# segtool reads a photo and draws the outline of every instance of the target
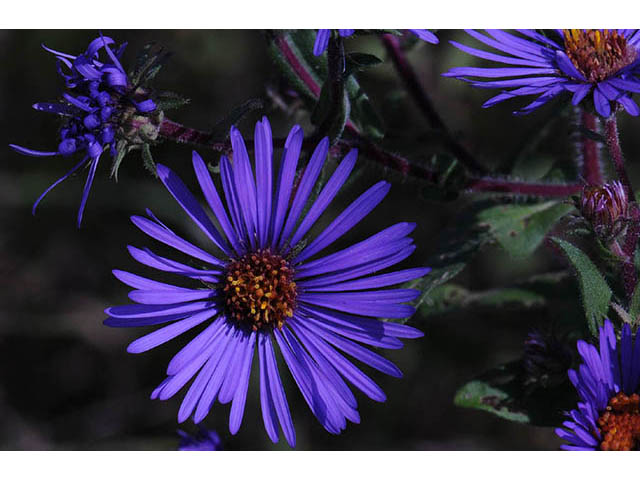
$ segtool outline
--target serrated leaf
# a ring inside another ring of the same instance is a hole
[[[132,84],[136,87],[142,85],[144,85],[154,78],[166,62],[171,54],[156,44],[151,43],[144,46],[142,51],[138,56],[136,60],[136,64],[133,70],[130,74]]]
[[[597,268],[585,253],[577,247],[566,241],[556,237],[551,238],[563,251],[571,263],[577,273],[582,300],[588,325],[591,333],[597,337],[598,327],[603,324],[603,320],[607,315],[612,294],[611,290],[604,278]]]
[[[530,205],[502,205],[490,208],[480,213],[478,217],[481,222],[488,225],[491,233],[501,246],[510,254],[515,257],[523,257],[532,254],[542,242],[546,235],[559,219],[568,213],[573,208],[571,205],[554,201]]]

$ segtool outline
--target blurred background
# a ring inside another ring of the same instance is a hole
[[[187,237],[202,240],[165,189],[146,172],[136,151],[125,158],[117,183],[108,177],[109,165],[106,155],[99,168],[79,231],[75,222],[86,173],[80,172],[49,193],[33,217],[30,208],[40,193],[76,163],[73,159],[23,157],[6,147],[9,142],[46,151],[57,147],[57,119],[30,108],[34,102],[56,100],[63,83],[56,73],[54,57],[40,47],[41,42],[61,52],[82,53],[97,31],[25,31],[0,31],[0,103],[3,111],[0,124],[0,252],[0,448],[9,450],[54,449],[142,450],[175,449],[178,442],[176,416],[184,392],[165,402],[148,400],[152,390],[163,379],[168,360],[186,340],[179,339],[141,355],[126,354],[126,344],[147,331],[103,327],[104,308],[128,302],[127,287],[111,276],[115,267],[141,274],[149,273],[127,255],[126,244],[164,250],[130,224],[129,217],[148,208]],[[425,332],[423,339],[407,341],[404,349],[384,353],[405,372],[401,380],[367,370],[386,392],[389,399],[380,405],[357,393],[362,424],[350,424],[341,436],[331,436],[315,420],[287,372],[283,376],[301,450],[398,450],[557,449],[560,442],[551,429],[513,423],[480,411],[453,406],[453,395],[461,385],[488,369],[521,356],[526,335],[530,330],[564,322],[562,317],[581,314],[578,295],[574,293],[539,308],[494,310],[470,309],[422,318],[418,314],[408,321]],[[311,132],[305,112],[284,113],[268,100],[283,87],[260,31],[103,31],[118,42],[128,41],[123,63],[127,67],[145,44],[154,40],[174,53],[155,81],[156,88],[180,93],[192,99],[190,105],[168,114],[174,121],[205,130],[249,98],[266,98],[266,111],[248,115],[237,126],[250,139],[256,117],[268,113],[276,136],[283,137],[295,121]],[[464,40],[464,32],[440,30],[440,45],[417,44],[409,56],[441,115],[469,150],[488,166],[508,165],[512,153],[534,132],[554,118],[554,104],[525,117],[512,117],[515,102],[484,110],[480,105],[492,94],[439,75],[450,68],[479,62],[449,45],[448,39]],[[452,225],[469,200],[465,195],[447,202],[426,195],[420,186],[361,158],[356,178],[335,204],[344,205],[383,176],[395,183],[388,198],[345,239],[349,244],[398,221],[416,222],[416,253],[402,264],[406,267],[424,265],[432,254],[438,233]],[[420,161],[429,158],[435,147],[427,125],[407,96],[389,61],[360,75],[360,79],[387,127],[387,145]],[[542,246],[534,257],[517,262],[495,247],[483,251],[456,281],[472,290],[512,285],[524,277],[566,268],[560,256]],[[289,449],[283,441],[274,446],[265,433],[259,407],[256,365],[241,431],[232,438],[227,428],[229,405],[215,405],[203,425],[218,431],[227,450]],[[189,186],[196,185],[191,166],[191,147],[165,143],[153,149],[154,159],[175,169]],[[570,165],[571,142],[566,122],[554,122],[551,139],[541,143],[535,155]],[[621,129],[624,151],[632,164],[640,145],[634,122],[624,115]],[[384,49],[374,36],[347,39],[345,47],[385,57]],[[213,152],[199,151],[206,160],[215,161]],[[180,428],[196,432],[189,420]]]

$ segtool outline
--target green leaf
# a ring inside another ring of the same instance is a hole
[[[637,284],[632,296],[629,308],[629,314],[636,324],[640,316],[640,283]]]
[[[501,246],[514,257],[530,256],[541,243],[546,235],[559,219],[568,213],[573,208],[571,205],[554,201],[529,205],[502,205],[490,208],[477,215],[480,221],[488,226],[491,233]]]
[[[551,238],[563,251],[573,266],[578,276],[579,284],[583,305],[589,328],[592,334],[597,336],[598,327],[602,325],[603,320],[606,316],[609,309],[609,303],[612,296],[612,292],[601,273],[585,253],[575,246],[568,242],[556,237]]]
[[[119,169],[123,160],[126,155],[130,150],[130,148],[127,144],[126,140],[121,139],[117,141],[116,148],[117,154],[112,164],[111,172],[110,176],[114,178],[117,183],[118,180],[118,175]]]
[[[358,52],[351,52],[345,56],[345,75],[347,76],[353,73],[373,67],[383,63],[382,60],[374,55]]]
[[[132,84],[136,87],[141,85],[145,85],[156,76],[171,54],[162,47],[154,43],[151,43],[144,46],[142,51],[137,57],[135,66],[130,74]]]
[[[156,165],[153,159],[151,152],[150,145],[146,143],[142,145],[141,151],[143,160],[144,167],[155,177],[157,177],[157,172]]]
[[[465,384],[456,394],[454,398],[454,404],[459,407],[479,409],[486,411],[505,419],[523,423],[529,423],[530,419],[528,415],[517,407],[512,401],[509,393],[503,389],[493,386],[488,383],[477,380]]]
[[[157,94],[155,101],[158,109],[165,111],[171,109],[179,108],[186,105],[190,103],[190,99],[182,96],[176,93],[167,91]]]
[[[384,125],[380,117],[374,108],[369,98],[352,74],[346,79],[345,88],[350,101],[350,105],[351,109],[350,118],[359,129],[372,139],[380,139],[384,137]]]
[[[254,98],[255,99],[248,99],[239,106],[236,107],[223,118],[216,123],[212,129],[211,136],[211,143],[223,141],[228,137],[231,126],[236,124],[246,115],[250,112],[263,109],[264,105],[262,100]]]
[[[423,316],[435,315],[463,309],[492,308],[513,308],[518,309],[540,307],[546,305],[546,300],[544,296],[532,291],[520,288],[499,288],[476,292],[468,290],[461,286],[453,284],[448,284],[435,287],[429,296],[425,297],[420,307],[420,311]]]
[[[547,382],[537,382],[529,383],[529,378],[524,369],[522,360],[517,360],[490,370],[463,385],[456,393],[454,397],[454,404],[460,407],[482,410],[511,421],[542,426],[551,426],[558,425],[562,420],[562,411],[570,409],[575,403],[575,394],[565,374],[552,373]]]

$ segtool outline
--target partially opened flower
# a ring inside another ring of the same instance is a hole
[[[557,435],[567,442],[562,448],[568,450],[640,450],[640,335],[635,334],[635,341],[629,324],[624,323],[619,341],[611,322],[607,319],[599,331],[599,349],[581,339],[578,343],[578,350],[583,360],[577,371],[569,369],[569,378],[576,388],[579,398],[577,408],[568,413],[569,420],[565,421],[563,427],[556,430]]]
[[[534,30],[516,30],[521,35],[515,35],[502,30],[487,30],[488,35],[472,30],[466,30],[469,35],[496,51],[494,52],[474,48],[452,41],[451,43],[461,50],[474,56],[508,66],[504,67],[455,67],[443,75],[467,81],[476,87],[502,90],[499,94],[485,102],[483,107],[490,107],[502,101],[522,96],[538,95],[535,100],[515,113],[526,114],[543,105],[553,98],[565,92],[572,94],[572,104],[577,105],[587,98],[600,116],[607,118],[619,106],[635,117],[640,113],[640,109],[630,95],[635,92],[640,92],[640,81],[637,77],[640,60],[639,56],[640,30],[558,30],[554,38],[540,34]]]
[[[17,152],[26,155],[38,157],[60,156],[67,157],[79,153],[82,159],[64,175],[43,192],[33,205],[33,214],[42,199],[55,187],[84,166],[89,168],[77,218],[78,227],[81,224],[83,213],[101,155],[106,148],[114,159],[118,156],[117,142],[121,136],[125,120],[138,116],[137,123],[145,123],[148,114],[156,109],[155,103],[138,91],[132,91],[128,78],[119,60],[125,45],[121,46],[115,54],[109,46],[115,43],[113,39],[102,36],[91,41],[85,53],[75,56],[44,48],[55,55],[58,63],[58,72],[65,81],[66,89],[60,102],[52,103],[41,102],[33,105],[33,109],[58,115],[63,121],[63,125],[59,132],[59,143],[56,151],[40,151],[13,144],[9,145]],[[106,58],[100,59],[100,53],[104,48]]]
[[[190,257],[187,264],[166,258],[146,248],[128,247],[132,257],[146,266],[193,280],[197,288],[185,288],[117,270],[113,274],[133,289],[128,296],[138,304],[107,308],[105,324],[116,328],[169,324],[132,342],[127,349],[133,354],[147,351],[199,326],[201,331],[168,362],[167,377],[151,395],[166,401],[193,379],[177,414],[180,423],[192,416],[196,424],[206,417],[216,400],[223,404],[231,402],[229,429],[235,435],[242,422],[254,355],[257,350],[262,417],[271,441],[279,441],[279,424],[289,445],[295,445],[295,432],[276,359],[278,350],[311,411],[327,431],[336,434],[346,428],[346,421],[359,422],[357,404],[348,382],[373,400],[385,401],[383,390],[344,354],[386,374],[398,377],[402,374],[395,365],[365,346],[396,349],[403,347],[399,338],[415,338],[423,335],[415,328],[397,323],[380,321],[376,317],[405,318],[414,314],[414,307],[406,304],[418,296],[419,291],[405,288],[385,288],[424,276],[429,268],[413,268],[390,272],[386,270],[405,259],[416,249],[409,235],[416,225],[399,222],[364,240],[329,254],[323,252],[346,234],[381,202],[391,186],[382,180],[360,195],[314,238],[308,235],[348,178],[358,155],[354,149],[345,156],[314,200],[309,201],[328,153],[328,137],[319,142],[299,179],[295,180],[303,138],[302,128],[295,126],[288,134],[278,175],[274,179],[272,163],[273,152],[271,130],[266,117],[255,128],[255,166],[251,161],[239,130],[231,128],[233,162],[223,155],[220,160],[221,181],[224,194],[221,198],[203,159],[194,151],[193,164],[200,187],[216,221],[212,220],[173,171],[158,164],[158,177],[191,219],[211,241],[211,249],[204,250],[187,241],[148,212],[150,218],[132,216],[133,223],[151,237]]]
[[[178,450],[183,451],[217,451],[221,450],[221,439],[215,430],[209,430],[201,427],[196,435],[191,435],[181,430],[176,431],[180,437]]]
[[[319,56],[327,49],[330,37],[332,33],[332,29],[318,29],[313,51],[314,55]],[[439,41],[436,35],[425,29],[409,29],[408,31],[412,33],[422,40],[436,45]],[[337,32],[342,37],[350,37],[355,31],[355,29],[338,29]]]

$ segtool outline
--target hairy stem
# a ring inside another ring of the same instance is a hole
[[[337,133],[341,133],[344,125],[344,118],[340,119],[338,117],[342,109],[344,98],[344,78],[343,74],[344,66],[344,48],[341,36],[332,35],[329,41],[328,50],[328,69],[329,93],[329,110],[319,126],[317,134],[320,137]],[[340,127],[338,132],[332,132],[334,125],[340,121]]]
[[[427,93],[423,88],[415,71],[410,64],[400,45],[399,37],[389,34],[383,34],[382,41],[395,67],[405,84],[405,86],[413,98],[415,103],[432,127],[439,130],[443,136],[444,143],[465,167],[471,172],[477,174],[484,174],[488,172],[486,168],[478,163],[474,157],[461,145],[458,143],[438,113]]]
[[[624,159],[620,145],[617,124],[617,120],[615,114],[606,120],[605,125],[606,137],[608,149],[617,174],[621,182],[627,191],[627,194],[631,201],[635,201],[634,191],[630,182],[624,163]]]
[[[603,182],[600,159],[600,148],[596,141],[582,134],[581,139],[582,171],[582,175],[586,183],[590,185],[601,185]],[[599,119],[594,115],[582,109],[581,116],[582,127],[591,131],[598,133],[599,125]]]
[[[469,190],[475,192],[499,192],[513,194],[532,195],[546,197],[565,197],[582,191],[582,185],[578,184],[559,184],[531,183],[512,181],[487,177],[485,178],[475,178],[470,180],[466,187]]]

